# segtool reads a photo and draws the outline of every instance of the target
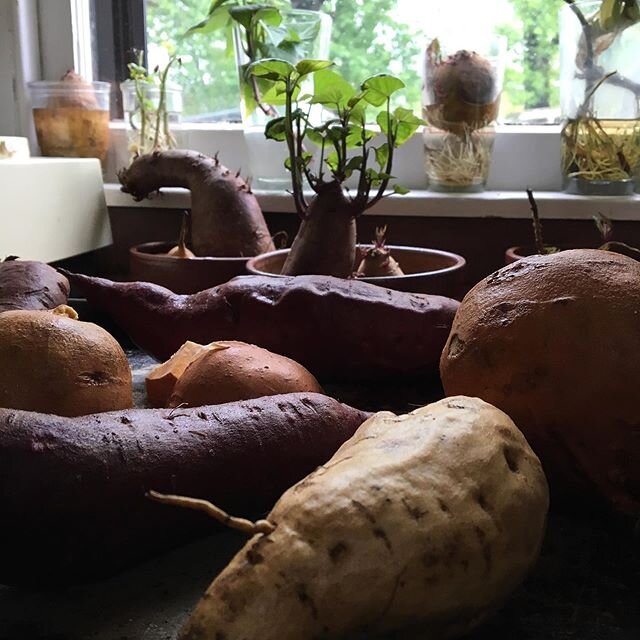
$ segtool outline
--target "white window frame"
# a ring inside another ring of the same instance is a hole
[[[487,201],[501,202],[498,215],[508,215],[509,202],[524,202],[523,191],[526,187],[549,194],[545,198],[561,202],[558,212],[567,211],[566,202],[582,202],[585,217],[590,216],[596,209],[620,219],[640,218],[639,203],[640,197],[597,199],[592,206],[593,199],[562,195],[560,126],[503,125],[498,127],[487,192],[477,195],[459,196],[426,192],[422,140],[420,131],[399,151],[394,169],[398,182],[416,192],[412,198],[394,197],[382,202],[377,210],[387,210],[391,201],[408,215],[418,214],[422,202],[445,202],[446,215],[452,215],[455,200],[479,203],[476,209],[492,216],[493,209],[487,207]],[[14,24],[18,57],[14,71],[14,86],[24,87],[24,82],[33,79],[49,79],[58,77],[73,66],[89,79],[92,71],[89,0],[16,0],[5,3],[15,6]],[[218,152],[229,166],[247,168],[249,153],[245,143],[241,125],[221,123],[201,124],[182,125],[183,146],[211,154]],[[126,134],[122,123],[112,122],[109,165],[104,181],[114,183],[116,170],[127,162]],[[16,130],[26,136],[32,128],[28,102],[23,91],[18,90],[15,104],[20,112]],[[260,195],[268,204],[287,210],[285,193],[271,194]],[[124,204],[114,189],[107,189],[110,204]],[[572,208],[567,217],[575,217],[579,211]],[[36,55],[40,62],[39,68],[34,62]],[[154,206],[164,206],[162,202],[156,202]],[[34,35],[34,23],[39,26]],[[513,192],[505,197],[502,192]]]

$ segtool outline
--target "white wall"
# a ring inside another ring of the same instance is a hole
[[[72,12],[76,5],[86,4],[86,0],[0,0],[0,135],[15,135],[29,137],[33,153],[37,150],[27,88],[27,82],[41,79],[54,80],[62,76],[66,70],[74,66],[74,40],[72,34]]]

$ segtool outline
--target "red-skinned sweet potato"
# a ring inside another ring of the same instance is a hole
[[[52,309],[67,303],[69,292],[69,282],[63,275],[45,263],[33,261],[10,260],[0,261],[0,312],[14,310],[43,310]]]
[[[141,200],[163,187],[183,187],[191,190],[191,231],[193,248],[197,256],[235,257],[240,256],[247,257],[274,250],[274,246],[260,206],[248,183],[220,163],[217,157],[212,158],[194,151],[173,149],[166,151],[158,151],[135,158],[129,167],[119,172],[118,176],[124,192],[133,195],[136,200]]]
[[[459,303],[444,297],[393,291],[367,283],[324,276],[303,276],[284,278],[257,276],[242,276],[222,285],[191,295],[177,295],[164,288],[147,283],[119,283],[77,274],[66,274],[92,305],[110,314],[140,347],[160,359],[166,360],[188,340],[204,344],[217,340],[236,340],[251,343],[291,358],[322,379],[365,379],[422,372],[437,374],[439,359]]]
[[[204,497],[235,513],[256,513],[268,510],[283,491],[327,460],[369,415],[320,394],[301,393],[280,395],[202,408],[170,410],[139,409],[69,418],[0,408],[0,584],[27,584],[66,583],[110,574],[144,558],[213,530],[210,519],[190,512],[168,509],[146,498],[147,490]]]

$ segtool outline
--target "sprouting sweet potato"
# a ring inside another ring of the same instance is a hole
[[[282,395],[195,409],[137,409],[70,418],[0,408],[0,584],[47,584],[85,580],[112,573],[163,550],[212,531],[210,521],[179,510],[171,512],[144,497],[149,489],[205,496],[232,510],[266,511],[285,490],[331,456],[369,415],[321,394]]]
[[[118,176],[124,192],[133,195],[135,199],[141,200],[163,187],[184,187],[191,191],[191,242],[196,256],[233,257],[244,256],[248,257],[274,250],[274,245],[259,204],[248,183],[220,163],[217,157],[213,158],[193,151],[183,150],[155,151],[135,158],[129,167],[119,172]]]
[[[507,414],[478,399],[455,396],[400,417],[385,411],[368,419],[328,462],[287,491],[257,528],[261,533],[255,534],[209,587],[183,632],[180,640],[332,640],[390,638],[398,640],[455,638],[471,630],[493,614],[522,581],[537,560],[544,533],[548,506],[548,488],[541,464]]]
[[[191,295],[177,295],[164,288],[147,283],[119,283],[77,274],[66,274],[72,282],[87,298],[90,304],[110,314],[141,348],[162,360],[169,358],[187,339],[204,344],[217,340],[237,340],[257,345],[295,360],[320,379],[368,379],[400,374],[429,373],[437,374],[439,359],[459,303],[444,297],[394,291],[359,281],[338,279],[328,276],[303,276],[284,278],[257,276],[242,276],[222,285]]]
[[[12,310],[43,310],[52,309],[67,303],[70,288],[68,280],[53,268],[42,262],[8,259],[0,263],[0,312]]]

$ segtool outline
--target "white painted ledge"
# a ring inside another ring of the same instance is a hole
[[[370,210],[370,214],[389,216],[473,218],[482,217],[511,218],[530,218],[529,204],[525,192],[509,191],[488,191],[472,194],[446,194],[423,190],[415,190],[404,196],[393,195],[383,200]],[[614,220],[640,220],[640,194],[622,197],[591,197],[572,195],[554,191],[537,191],[535,195],[542,219],[589,219],[599,212]],[[186,209],[190,207],[190,194],[186,189],[167,188],[149,199],[137,202],[130,196],[121,192],[118,184],[105,184],[106,199],[108,207],[137,207]],[[292,198],[286,191],[266,191],[254,190],[263,210],[267,212],[295,212]]]

